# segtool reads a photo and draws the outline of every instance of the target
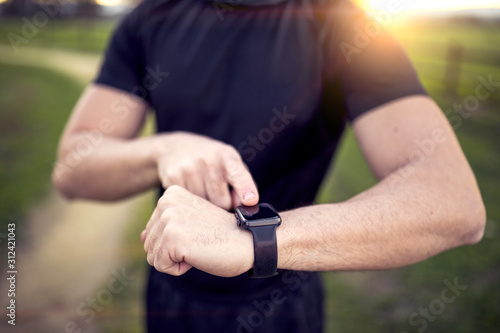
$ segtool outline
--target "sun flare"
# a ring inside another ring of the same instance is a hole
[[[391,2],[397,4],[404,11],[420,11],[424,12],[433,11],[452,11],[468,9],[487,8],[500,8],[500,0],[426,0],[394,0],[390,1],[382,0],[358,0],[357,2],[367,9],[385,9]]]
[[[105,6],[114,6],[121,5],[125,2],[121,0],[95,0],[95,1],[98,5]]]

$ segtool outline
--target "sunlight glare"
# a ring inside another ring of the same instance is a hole
[[[123,0],[95,0],[95,1],[98,5],[105,6],[115,6],[120,5],[124,3]]]
[[[388,5],[389,2],[394,2],[400,5],[401,9],[404,11],[451,11],[467,9],[488,8],[500,8],[500,0],[423,0],[395,0],[391,1],[381,0],[361,0],[357,2],[365,8],[370,9],[385,9]]]

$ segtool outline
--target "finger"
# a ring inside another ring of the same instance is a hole
[[[160,221],[158,221],[158,222],[154,224],[150,231],[147,235],[145,244],[145,248],[147,253],[153,252],[159,241],[163,232],[164,227]]]
[[[153,212],[144,229],[141,234],[141,240],[143,240],[143,244],[144,243],[150,230],[152,226],[152,222],[156,217],[156,215],[158,211],[158,207],[155,207],[154,211]]]
[[[157,213],[158,207],[156,207],[153,212],[144,230],[141,234],[141,240],[143,236],[144,233],[144,238],[143,242],[144,244],[144,248],[147,252],[146,241],[147,243],[147,236],[149,235],[152,225],[152,221],[155,216]]]
[[[203,171],[192,169],[186,169],[184,175],[184,179],[185,189],[194,194],[203,198],[207,198],[204,181],[203,180],[204,176]]]
[[[176,185],[186,188],[185,180],[183,174],[183,170],[175,167],[172,167],[167,170],[163,172],[163,177],[161,178],[162,182],[163,189],[167,189],[171,186]]]
[[[178,276],[183,274],[189,270],[192,266],[188,264],[184,261],[184,256],[176,257],[172,257],[164,244],[158,243],[153,252],[152,259],[152,264],[158,271],[172,275]]]
[[[151,252],[153,249],[157,239],[158,239],[158,232],[159,226],[161,223],[160,219],[161,215],[160,216],[160,211],[157,207],[153,213],[146,227],[145,239],[144,248],[146,252]]]
[[[175,175],[169,168],[168,170],[163,168],[158,170],[158,172],[161,185],[164,189],[166,189],[170,186],[174,184],[171,183],[173,183]]]
[[[227,174],[228,182],[233,188],[236,192],[242,204],[250,206],[258,203],[259,199],[258,191],[254,181],[250,173],[239,156],[237,157],[231,156],[224,159],[224,164]]]
[[[162,248],[161,243],[157,244],[151,252],[151,258],[152,262],[151,263],[158,271],[166,273],[167,272],[176,264],[169,255],[167,248]]]
[[[188,270],[192,268],[193,267],[185,262],[180,262],[178,263],[174,263],[170,266],[167,268],[163,266],[155,265],[153,266],[160,272],[162,272],[171,275],[175,276],[179,276],[185,274]]]
[[[237,208],[237,207],[242,205],[242,203],[236,192],[232,189],[231,188],[232,205],[233,210]]]
[[[152,227],[146,239],[145,247],[147,254],[147,261],[151,266],[155,266],[155,261],[158,255],[161,250],[160,246],[162,238],[164,227],[161,222],[161,220],[157,220]],[[160,219],[160,215],[158,213],[158,219]]]
[[[221,173],[219,167],[218,170],[212,171],[208,171],[205,184],[205,188],[208,200],[215,205],[226,210],[230,210],[232,202],[228,184],[222,173]]]
[[[182,275],[188,271],[188,270],[193,267],[185,262],[182,262],[178,263],[178,264],[176,268],[178,269],[172,274],[178,276]]]

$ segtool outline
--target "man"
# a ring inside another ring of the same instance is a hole
[[[305,271],[388,269],[415,263],[453,247],[480,241],[485,223],[485,211],[475,178],[445,117],[423,90],[405,54],[390,36],[348,1],[292,0],[246,0],[230,3],[195,0],[163,1],[145,0],[122,22],[112,39],[98,79],[86,89],[74,111],[61,140],[58,160],[63,162],[77,153],[91,131],[103,133],[102,143],[79,155],[78,165],[70,171],[54,170],[54,183],[69,198],[89,198],[99,200],[117,200],[162,185],[159,202],[141,236],[151,269],[147,295],[147,321],[150,332],[320,332],[322,328],[322,293],[318,274]],[[311,204],[329,164],[346,120],[350,120],[367,162],[379,180],[378,184],[346,202],[318,205]],[[271,231],[262,236],[252,225],[252,207],[258,203],[272,203],[281,216],[266,216]],[[150,105],[155,111],[159,134],[144,138],[136,138]],[[274,277],[258,278],[248,277],[247,272],[255,275]]]

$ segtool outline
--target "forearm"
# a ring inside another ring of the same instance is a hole
[[[401,182],[396,174],[389,176],[372,188],[343,203],[310,206],[282,213],[283,223],[278,229],[279,268],[301,270],[357,270],[386,269],[404,266],[420,261],[455,246],[477,242],[481,237],[485,219],[484,209],[478,190],[473,181],[464,183],[460,178],[463,176],[430,171],[422,167]],[[471,177],[465,172],[464,177]]]
[[[68,198],[83,198],[101,200],[115,200],[139,193],[145,190],[158,185],[159,181],[155,156],[159,138],[155,136],[137,139],[119,139],[105,136],[93,142],[83,134],[75,134],[67,138],[60,150],[53,174],[53,181],[56,187]]]

